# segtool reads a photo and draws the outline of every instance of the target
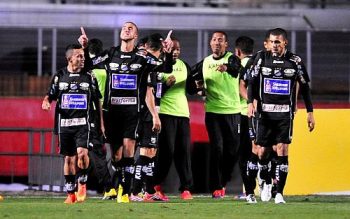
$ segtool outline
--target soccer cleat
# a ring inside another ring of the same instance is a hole
[[[117,198],[117,203],[128,203],[130,202],[129,197],[129,195],[127,194],[123,194],[123,189],[122,185],[119,185],[118,189]]]
[[[191,193],[189,192],[191,191],[185,190],[181,193],[181,196],[180,194],[181,199],[186,200],[192,200],[193,198]]]
[[[261,201],[266,202],[270,201],[272,195],[271,194],[272,184],[267,184],[264,180],[263,183],[263,187],[260,195]]]
[[[69,193],[65,201],[63,202],[66,204],[74,204],[77,200],[76,201],[76,197],[75,193]]]
[[[222,194],[222,190],[215,190],[212,194],[212,198],[217,199],[223,198]]]
[[[108,192],[104,192],[104,196],[103,196],[102,200],[112,200],[116,199],[117,195],[117,193],[115,189],[113,188],[111,188]]]
[[[143,200],[146,202],[161,201],[163,201],[155,194],[150,194],[146,192],[143,197]]]
[[[144,200],[144,194],[143,193],[139,193],[136,195],[131,194],[130,199],[130,201],[135,202],[143,202]]]
[[[117,199],[117,203],[129,203],[130,202],[129,195],[127,194],[123,194],[125,195],[121,195],[120,198],[118,195]]]
[[[121,197],[122,199],[123,189],[122,185],[120,185],[118,186],[117,197],[117,202],[120,203],[122,202]]]
[[[79,182],[78,186],[78,190],[76,194],[76,201],[79,202],[84,202],[86,198],[86,184],[80,184]]]
[[[156,191],[155,195],[162,201],[169,201],[169,199],[163,192],[160,185],[155,185],[157,186],[154,186],[155,191]]]
[[[246,200],[248,204],[256,204],[257,202],[257,201],[254,194],[250,194],[246,196]]]
[[[281,193],[277,193],[275,197],[275,203],[278,204],[285,204],[286,203],[284,199],[282,194]]]

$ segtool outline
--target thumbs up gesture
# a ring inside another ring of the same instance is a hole
[[[80,38],[79,36],[78,41],[83,48],[86,48],[87,47],[88,39],[88,38],[83,27],[80,27],[81,33]]]

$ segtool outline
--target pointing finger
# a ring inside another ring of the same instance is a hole
[[[85,31],[83,27],[80,27],[81,33],[81,34],[86,36],[86,35]]]
[[[166,38],[166,40],[172,39],[170,38],[173,30],[170,30],[168,33],[168,34]]]

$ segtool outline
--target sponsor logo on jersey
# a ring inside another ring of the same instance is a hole
[[[96,65],[104,61],[109,57],[107,53],[106,55],[103,56],[99,56],[92,59],[93,66],[94,65]]]
[[[114,105],[135,105],[137,104],[137,100],[136,97],[111,97],[111,104]]]
[[[71,73],[70,72],[69,77],[79,77],[81,75],[79,74]]]
[[[162,92],[162,83],[157,83],[156,97],[159,98],[161,98]]]
[[[109,66],[112,71],[113,69],[113,71],[118,69],[119,65],[118,63],[110,63]]]
[[[83,82],[79,84],[81,90],[88,90],[89,86],[89,83]]]
[[[65,82],[60,82],[59,85],[59,90],[67,90],[69,86],[69,84]]]
[[[262,66],[262,70],[261,70],[263,75],[270,75],[272,73],[272,69],[271,68],[263,67]]]
[[[120,58],[132,58],[130,57],[132,56],[128,55],[121,54]]]
[[[149,58],[147,61],[147,63],[158,66],[159,65],[163,64],[162,63],[161,61],[158,61],[152,58]]]
[[[87,109],[87,98],[86,94],[63,94],[61,98],[61,109]]]
[[[160,81],[162,80],[164,74],[162,73],[157,73],[157,80]]]
[[[282,60],[273,60],[273,63],[276,64],[283,64],[285,62]]]
[[[112,89],[118,89],[133,90],[137,89],[137,75],[121,74],[112,74]]]
[[[298,62],[297,63],[301,62],[301,58],[299,57],[300,56],[294,55],[290,57],[290,60],[294,62]]]
[[[262,104],[262,111],[267,112],[288,112],[290,111],[290,107],[289,105],[285,105],[271,104]]]
[[[270,94],[283,95],[289,95],[290,93],[290,80],[276,79],[264,78],[264,93]]]
[[[86,119],[87,118],[73,118],[69,119],[61,119],[60,123],[61,127],[67,127],[76,126],[83,125],[87,124]]]
[[[131,70],[137,70],[141,68],[143,66],[140,64],[131,64],[130,67]]]
[[[294,76],[296,71],[294,70],[296,69],[285,69],[284,71],[284,75],[288,77],[290,77]]]
[[[157,137],[151,137],[151,139],[150,139],[152,144],[156,144],[157,139],[155,138]]]

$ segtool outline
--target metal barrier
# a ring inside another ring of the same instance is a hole
[[[64,186],[63,165],[63,157],[55,152],[56,143],[56,135],[54,135],[52,129],[44,128],[24,128],[0,127],[0,133],[12,133],[8,135],[18,132],[23,132],[28,133],[28,137],[27,144],[28,151],[14,152],[9,151],[5,152],[3,150],[0,152],[0,156],[28,157],[28,189],[34,189],[34,186],[38,186],[38,190],[43,190],[44,184],[49,186],[48,190],[53,191],[53,186],[59,186],[59,191],[63,191]],[[49,148],[49,152],[45,152],[46,133],[51,133],[51,138]],[[39,134],[39,140],[38,145],[36,145],[35,136],[37,134]],[[35,146],[39,147],[39,151],[37,152],[34,151]],[[11,171],[11,178],[14,178],[14,173],[15,172]],[[11,170],[13,170],[13,163],[11,163]],[[7,148],[1,145],[0,145],[1,148]]]

